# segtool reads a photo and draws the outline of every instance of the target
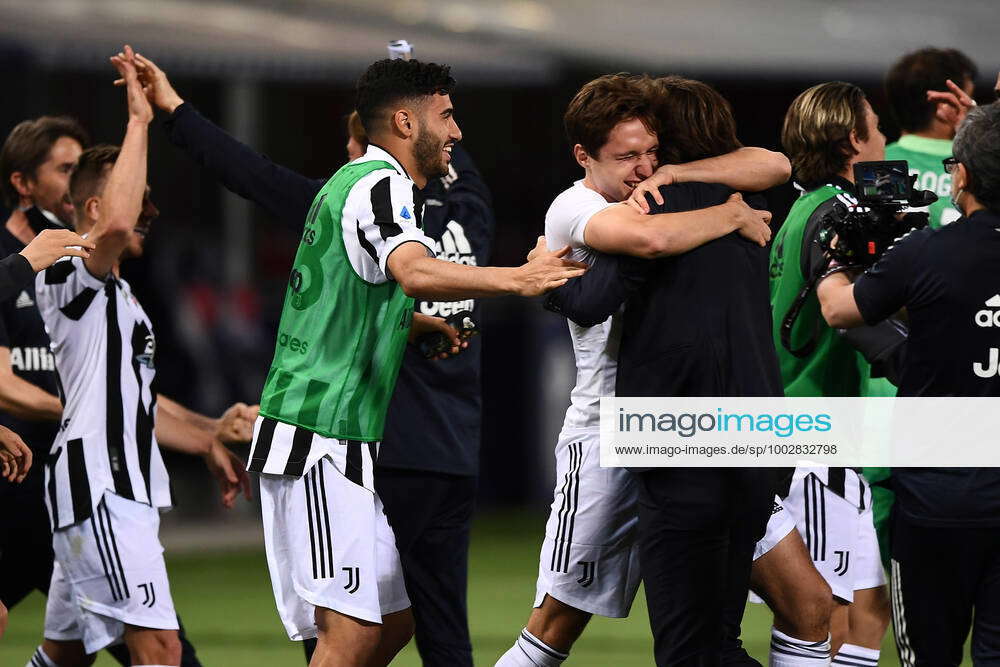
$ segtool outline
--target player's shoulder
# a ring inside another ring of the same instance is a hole
[[[589,211],[595,212],[609,205],[601,194],[584,186],[582,181],[578,181],[557,196],[550,205],[546,214],[546,227],[572,223],[581,213]]]
[[[582,204],[592,203],[593,204],[605,204],[607,203],[601,194],[585,186],[581,180],[575,182],[556,196],[549,208],[549,212],[556,212]]]

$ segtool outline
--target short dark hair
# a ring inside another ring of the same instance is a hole
[[[850,134],[853,129],[861,141],[868,140],[868,130],[865,118],[865,107],[866,97],[863,91],[855,85],[844,82],[829,82],[814,86],[800,94],[793,102],[786,114],[781,135],[782,145],[792,164],[797,182],[807,185],[817,184],[842,172],[855,152],[850,140]]]
[[[734,151],[742,146],[736,135],[736,125],[731,106],[721,94],[708,84],[678,76],[668,76],[655,80],[661,94],[655,103],[660,127],[660,162],[678,164],[721,155]]]
[[[639,119],[651,133],[657,134],[659,129],[654,108],[650,77],[621,73],[603,75],[583,85],[570,102],[564,115],[564,124],[570,146],[581,145],[588,155],[596,158],[600,150],[607,142],[611,131],[620,123],[635,119]]]
[[[356,86],[357,96],[355,107],[366,132],[370,137],[378,131],[377,123],[389,107],[402,101],[439,94],[446,95],[452,92],[456,83],[450,72],[450,66],[422,62],[417,60],[385,59],[376,62],[369,66],[359,79]]]
[[[86,150],[82,153],[70,178],[69,195],[77,214],[78,219],[82,219],[83,207],[87,200],[102,191],[107,175],[107,168],[114,165],[120,153],[120,146],[106,144],[98,144]]]
[[[12,208],[18,205],[20,196],[10,180],[13,173],[20,172],[32,180],[36,177],[38,167],[46,161],[53,146],[60,138],[65,136],[74,139],[84,148],[89,142],[88,135],[78,121],[68,116],[43,116],[38,118],[22,121],[8,135],[0,151],[0,176],[3,199],[7,206]]]
[[[347,128],[349,137],[353,139],[363,146],[367,146],[369,142],[368,136],[362,123],[359,115],[357,111],[352,111],[347,117]]]
[[[926,129],[934,118],[936,104],[927,100],[927,90],[947,91],[946,80],[950,79],[961,87],[966,79],[975,80],[978,70],[970,58],[957,49],[943,49],[928,47],[905,55],[890,68],[885,80],[885,91],[891,113],[901,130],[908,132],[916,132]]]
[[[1000,101],[987,105],[982,105],[971,110],[957,132],[953,145],[953,153],[956,159],[965,166],[968,174],[968,184],[966,188],[979,202],[993,213],[1000,214]]]

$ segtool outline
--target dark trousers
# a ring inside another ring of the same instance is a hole
[[[773,504],[776,473],[768,469],[706,468],[663,468],[637,473],[640,493],[638,531],[641,569],[653,635],[656,665],[760,665],[743,650],[739,635],[747,597],[754,546],[764,534]]]
[[[45,507],[42,486],[19,488],[0,480],[0,542],[0,599],[10,610],[35,589],[47,595],[51,580],[54,558],[49,518]],[[202,667],[178,617],[180,639],[182,647],[181,667]],[[122,645],[106,649],[121,665],[132,665],[126,645]]]
[[[891,575],[893,621],[897,647],[903,664],[935,666],[958,665],[962,662],[963,647],[971,625],[972,631],[971,654],[975,665],[1000,665],[1000,527],[930,527],[916,524],[902,516],[897,505],[892,514]]]
[[[473,663],[467,611],[467,589],[469,538],[477,484],[477,478],[429,472],[378,468],[375,477],[376,487],[395,535],[415,621],[415,639],[424,667],[471,667]],[[307,662],[315,648],[315,639],[305,642]]]

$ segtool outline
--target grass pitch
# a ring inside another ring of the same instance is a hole
[[[301,645],[288,641],[275,611],[263,550],[167,556],[174,602],[205,667],[268,667],[305,665]],[[511,644],[527,618],[533,597],[539,545],[545,518],[543,509],[516,515],[482,515],[476,522],[472,542],[469,590],[470,621],[476,664],[489,667]],[[596,617],[575,647],[567,664],[579,667],[627,667],[652,665],[652,652],[644,600],[641,592],[629,619],[615,620]],[[12,611],[7,635],[0,642],[0,666],[22,667],[40,640],[44,610],[44,598],[36,593]],[[744,640],[751,654],[766,666],[769,641],[770,614],[762,605],[749,605],[743,628]],[[412,642],[392,664],[404,667],[420,667],[419,657]],[[898,665],[890,637],[884,642],[881,664]],[[108,655],[101,655],[95,664],[101,667],[117,665]]]

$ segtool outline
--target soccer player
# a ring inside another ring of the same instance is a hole
[[[61,667],[90,664],[93,652],[124,639],[133,665],[179,665],[182,658],[177,625],[158,536],[159,512],[173,504],[169,484],[156,439],[172,440],[174,449],[202,454],[223,486],[223,503],[230,507],[241,488],[247,493],[246,480],[233,471],[234,456],[216,446],[213,438],[184,419],[180,407],[158,410],[151,386],[155,376],[155,339],[150,322],[118,270],[120,259],[141,256],[145,236],[157,212],[148,197],[146,182],[147,125],[153,116],[136,77],[130,48],[111,60],[128,82],[129,123],[122,149],[101,145],[83,153],[73,173],[71,192],[75,204],[77,228],[96,244],[90,257],[59,261],[37,277],[35,289],[38,306],[47,327],[65,395],[61,426],[46,464],[46,498],[53,528],[52,544],[56,556],[46,612],[45,642],[35,653],[30,664]]]
[[[371,65],[358,81],[357,111],[371,143],[363,157],[341,168],[320,191],[307,217],[302,240],[292,270],[281,319],[275,357],[264,387],[249,469],[261,474],[262,509],[269,567],[278,610],[290,638],[299,640],[317,635],[319,640],[311,665],[387,664],[411,637],[413,623],[393,533],[387,522],[372,475],[387,409],[411,326],[441,319],[413,315],[413,297],[452,300],[509,294],[538,295],[584,273],[585,267],[549,252],[517,269],[469,266],[435,259],[435,243],[422,232],[423,203],[420,190],[431,179],[446,174],[452,146],[461,139],[449,94],[454,84],[449,67],[412,60],[382,60]]]
[[[0,601],[12,608],[33,590],[48,593],[53,567],[52,536],[46,508],[43,465],[58,430],[62,412],[55,367],[49,339],[36,304],[33,280],[15,299],[0,303],[0,421],[22,435],[39,463],[19,486],[0,480],[0,497],[4,506],[17,506],[20,511],[0,513],[0,570],[21,572],[22,576],[0,578]],[[69,192],[72,172],[87,136],[75,121],[67,118],[44,117],[19,123],[5,141],[0,153],[4,183],[11,185],[3,190],[14,210],[0,231],[0,246],[5,252],[20,253],[44,238],[72,234],[61,228],[76,218],[63,207],[63,202],[72,202]],[[197,427],[199,434],[170,428],[160,419],[157,436],[162,446],[172,448],[198,443],[220,462],[212,468],[221,471],[219,465],[227,465],[226,475],[239,472],[243,465],[221,445],[248,442],[253,420],[252,411],[243,404],[235,404],[217,421],[191,412],[162,395],[157,397],[159,410],[173,412],[181,420]],[[184,667],[199,667],[195,651],[181,629]],[[130,662],[126,647],[119,645],[108,649],[122,665]],[[49,208],[59,212],[60,218],[49,212]],[[83,241],[84,246],[91,247],[91,241]]]
[[[416,346],[408,344],[389,408],[375,475],[376,488],[395,536],[415,621],[415,638],[424,666],[458,667],[473,664],[466,603],[469,540],[479,462],[479,434],[481,422],[480,345],[474,338],[462,353],[446,362],[424,359]],[[164,125],[171,141],[233,192],[258,204],[274,218],[299,234],[314,199],[328,179],[315,180],[277,165],[211,123],[174,90],[166,74],[151,61],[137,54],[141,80],[152,103],[169,114]],[[426,203],[422,218],[424,234],[438,243],[438,258],[463,264],[487,265],[494,226],[490,195],[469,155],[455,144],[446,175],[430,179],[421,191]],[[455,301],[420,300],[415,303],[415,313],[437,317],[469,310],[478,321],[478,300]],[[370,143],[356,111],[347,119],[349,159],[361,158]],[[308,660],[312,656],[316,639],[303,641]]]
[[[853,164],[883,158],[885,139],[878,127],[878,118],[860,89],[849,83],[833,82],[815,86],[798,95],[786,114],[781,141],[792,162],[802,195],[793,205],[773,243],[770,260],[771,302],[773,309],[773,341],[777,349],[786,396],[866,396],[871,369],[863,357],[833,329],[823,324],[815,292],[810,292],[785,341],[782,334],[783,322],[808,281],[826,266],[817,238],[822,217],[837,204],[854,202]],[[805,538],[813,562],[829,584],[837,603],[831,621],[833,662],[838,664],[875,665],[878,659],[882,638],[888,625],[888,602],[872,517],[871,492],[863,477],[854,468],[798,468],[780,494]],[[810,530],[810,524],[823,526],[821,531]]]
[[[564,661],[592,615],[627,617],[640,580],[636,537],[638,490],[633,476],[625,469],[602,469],[599,464],[599,398],[614,393],[617,355],[622,323],[617,315],[588,328],[569,322],[577,363],[577,381],[555,451],[557,480],[541,552],[533,611],[515,643],[497,662],[498,667],[557,665]],[[570,244],[574,256],[590,262],[596,251],[645,257],[674,256],[735,231],[762,246],[769,240],[768,213],[755,211],[735,196],[723,204],[696,211],[646,216],[622,202],[657,169],[659,151],[657,97],[664,93],[646,78],[620,74],[600,77],[584,85],[570,103],[564,118],[569,142],[585,176],[557,197],[546,215],[546,240],[550,248]],[[656,173],[665,182],[724,182],[741,189],[764,189],[787,180],[789,168],[785,157],[760,149],[740,149],[736,144],[731,153],[686,164],[664,165]]]

